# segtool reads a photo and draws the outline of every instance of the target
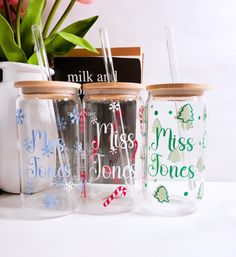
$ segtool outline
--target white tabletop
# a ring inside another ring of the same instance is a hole
[[[236,257],[236,183],[230,183],[208,182],[206,185],[205,196],[203,203],[198,211],[192,215],[181,217],[163,217],[145,216],[138,214],[138,210],[131,213],[109,216],[101,216],[74,214],[60,218],[48,220],[34,221],[7,219],[0,219],[0,257],[65,257],[88,257],[111,257],[132,256],[136,257],[143,256],[172,257]]]

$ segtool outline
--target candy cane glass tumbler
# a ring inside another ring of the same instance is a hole
[[[204,90],[208,88],[206,85],[196,84],[186,84],[178,83],[176,84],[164,84],[147,86],[149,97],[147,105],[148,124],[147,137],[147,154],[146,173],[145,194],[144,204],[151,212],[163,215],[182,215],[190,213],[196,210],[199,200],[202,199],[204,187],[203,180],[203,175],[205,171],[205,154],[207,134],[205,126],[207,118],[206,106],[203,99]]]
[[[26,218],[46,218],[64,215],[71,212],[75,206],[75,197],[73,180],[78,180],[79,154],[76,147],[79,143],[79,130],[78,126],[80,111],[80,106],[78,98],[78,90],[80,86],[74,83],[45,81],[29,81],[27,82],[18,82],[14,85],[20,89],[20,95],[17,100],[17,108],[16,112],[19,155],[21,179],[21,192],[23,205],[25,212]]]
[[[104,83],[95,83],[85,84],[84,87],[86,94],[83,102],[83,106],[86,118],[84,134],[85,138],[85,169],[86,185],[84,195],[85,199],[83,208],[88,212],[101,213],[114,213],[127,211],[133,209],[139,201],[141,196],[142,180],[143,160],[140,158],[142,153],[142,125],[139,118],[144,109],[140,95],[141,90],[143,90],[143,85],[132,83],[120,83],[106,82]]]

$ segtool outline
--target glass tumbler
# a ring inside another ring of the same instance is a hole
[[[204,92],[208,87],[205,85],[197,84],[177,83],[175,84],[163,84],[147,86],[149,97],[147,104],[147,130],[146,145],[147,149],[146,170],[146,178],[144,190],[144,200],[143,205],[148,212],[155,214],[171,216],[184,215],[194,212],[203,196],[204,188],[204,182],[203,175],[205,171],[205,154],[207,139],[206,123],[207,117],[207,111],[203,96]]]
[[[85,119],[84,140],[85,144],[84,153],[84,171],[82,171],[85,183],[84,188],[84,204],[82,204],[83,211],[91,213],[116,213],[128,211],[134,208],[140,200],[142,191],[143,151],[142,128],[142,116],[144,112],[144,108],[140,92],[144,89],[141,84],[129,83],[120,83],[107,82],[103,83],[92,83],[84,85],[85,95],[83,102],[83,109],[86,117]]]
[[[80,106],[78,95],[79,85],[74,83],[45,81],[23,81],[15,83],[15,87],[19,88],[20,93],[16,103],[16,114],[20,177],[21,194],[23,211],[26,218],[48,218],[60,216],[67,214],[73,211],[76,199],[74,189],[74,182],[79,180],[78,174],[79,164],[80,141],[79,136]]]

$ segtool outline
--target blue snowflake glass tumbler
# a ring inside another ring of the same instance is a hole
[[[203,179],[205,171],[205,155],[207,136],[206,127],[207,113],[203,95],[208,86],[199,84],[175,83],[177,84],[164,84],[147,86],[149,96],[146,113],[148,118],[147,125],[147,132],[146,145],[147,149],[146,168],[146,178],[144,192],[144,200],[142,205],[144,209],[154,214],[170,216],[184,215],[194,212],[203,196],[204,188],[204,183]]]
[[[83,109],[86,117],[85,120],[84,139],[85,143],[84,156],[84,191],[82,208],[84,212],[95,213],[116,213],[128,211],[134,208],[141,198],[142,186],[143,157],[142,154],[143,145],[142,134],[143,130],[142,123],[142,117],[144,108],[140,92],[144,89],[142,85],[133,83],[120,83],[107,82],[103,83],[92,83],[83,85],[86,94],[83,103]]]
[[[74,83],[45,81],[30,81],[26,82],[18,82],[14,85],[19,88],[20,94],[16,103],[16,113],[20,175],[21,196],[24,215],[28,218],[48,218],[60,216],[67,214],[73,211],[76,199],[74,189],[74,184],[79,181],[78,172],[80,164],[79,159],[79,154],[80,150],[78,146],[81,145],[79,134],[80,112],[80,105],[78,97],[78,92],[80,85]]]

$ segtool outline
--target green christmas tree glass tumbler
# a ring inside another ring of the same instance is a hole
[[[170,216],[175,216],[189,214],[196,210],[200,201],[203,197],[204,187],[205,157],[207,134],[206,130],[207,112],[204,100],[204,91],[208,89],[208,85],[183,83],[174,83],[172,84],[163,84],[146,86],[150,96],[148,98],[146,114],[148,118],[146,129],[147,127],[146,143],[147,147],[144,198],[143,206],[147,212],[159,215]]]

